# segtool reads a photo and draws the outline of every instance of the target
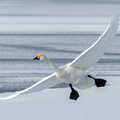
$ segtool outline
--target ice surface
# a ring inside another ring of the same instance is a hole
[[[47,56],[59,67],[64,65],[70,62],[74,59],[83,51],[89,47],[93,43],[98,39],[99,35],[58,35],[52,34],[54,35],[1,35],[0,38],[0,80],[1,84],[0,87],[0,91],[1,93],[6,92],[11,92],[21,90],[31,85],[54,72],[49,65],[44,62],[40,61],[34,61],[33,58],[37,55],[43,53]],[[93,66],[89,69],[90,72],[95,74],[99,76],[119,76],[120,74],[119,69],[120,71],[120,63],[119,65],[120,57],[120,50],[119,39],[119,35],[117,35],[114,41],[108,49],[104,55],[98,62],[98,63]]]

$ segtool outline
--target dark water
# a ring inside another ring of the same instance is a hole
[[[33,84],[38,81],[54,72],[50,66],[46,63],[41,61],[37,61],[33,60],[34,57],[39,54],[44,54],[53,61],[56,65],[60,67],[67,63],[71,62],[74,59],[83,51],[95,42],[99,36],[100,35],[0,35],[0,92],[10,92],[23,89]],[[109,47],[105,54],[102,57],[94,66],[90,67],[89,71],[99,76],[119,76],[120,74],[120,52],[119,35],[117,35],[114,41]]]

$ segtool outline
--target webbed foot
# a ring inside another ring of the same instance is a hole
[[[107,81],[103,79],[99,78],[95,78],[90,75],[88,75],[89,78],[93,78],[95,81],[96,86],[99,87],[104,87],[105,86]]]
[[[72,84],[69,84],[69,85],[71,89],[72,90],[69,98],[73,100],[77,100],[79,98],[79,94],[72,86]]]

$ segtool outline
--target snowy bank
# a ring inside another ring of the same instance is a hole
[[[28,16],[1,16],[0,19],[0,34],[99,34],[106,29],[106,28],[110,21],[110,18],[108,17],[89,17],[71,16],[39,16],[35,17],[31,16],[32,17]]]
[[[10,120],[14,119],[19,120],[47,120],[54,120],[52,119],[59,120],[91,120],[110,120],[114,119],[115,120],[119,120],[120,118],[120,113],[119,115],[120,107],[119,103],[120,99],[120,95],[119,93],[120,87],[120,83],[118,78],[116,77],[107,77],[108,81],[108,85],[105,87],[100,88],[94,87],[90,89],[84,90],[76,89],[79,91],[80,95],[79,99],[76,101],[70,100],[69,97],[70,92],[70,88],[49,89],[47,89],[43,91],[31,94],[23,95],[22,95],[10,100],[0,102],[0,119],[5,120]]]

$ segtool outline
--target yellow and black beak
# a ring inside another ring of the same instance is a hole
[[[35,60],[40,60],[41,55],[37,55],[34,59]]]

